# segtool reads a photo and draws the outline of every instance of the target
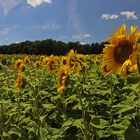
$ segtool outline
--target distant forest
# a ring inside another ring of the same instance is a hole
[[[47,40],[37,41],[27,41],[18,43],[14,43],[9,45],[4,45],[0,46],[0,54],[33,54],[37,55],[41,54],[48,55],[48,56],[53,54],[54,55],[65,55],[72,49],[74,49],[77,53],[82,54],[98,54],[102,53],[103,48],[106,47],[103,45],[108,43],[106,42],[97,43],[87,44],[80,44],[80,42],[70,42],[66,43],[61,41],[58,41],[50,39],[45,39]]]

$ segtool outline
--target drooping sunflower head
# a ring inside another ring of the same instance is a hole
[[[18,76],[15,82],[15,86],[17,90],[19,90],[23,88],[24,78],[23,73],[18,73]]]
[[[64,66],[63,66],[59,69],[58,73],[57,82],[57,91],[58,93],[62,93],[64,91],[67,84],[68,76],[68,67]]]
[[[73,51],[75,50],[72,50],[68,53],[67,58],[67,64],[70,70],[73,71],[75,67],[77,58],[77,54]]]
[[[129,59],[131,59],[134,54],[135,56],[134,52],[137,48],[137,42],[140,36],[139,32],[136,33],[136,26],[131,26],[130,28],[130,32],[129,36],[126,32],[126,25],[123,24],[119,29],[115,31],[113,35],[111,35],[108,39],[109,44],[104,45],[106,46],[103,51],[104,55],[103,56],[104,61],[108,68],[109,70],[110,68],[112,72],[119,73],[124,62],[128,60]]]

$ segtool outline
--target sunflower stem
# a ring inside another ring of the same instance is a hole
[[[85,140],[90,140],[90,136],[89,125],[87,121],[86,120],[86,111],[83,105],[82,98],[82,94],[84,94],[83,86],[80,91],[79,93],[78,91],[79,97],[79,99],[82,110],[82,115],[84,126],[84,132]],[[86,80],[85,82],[85,75],[83,71],[81,71],[82,73],[82,84],[85,84]],[[77,61],[80,63],[81,70],[82,69],[82,65],[81,61]]]
[[[138,81],[139,81],[139,89],[138,89],[138,94],[137,94],[139,98],[139,101],[140,101],[140,60],[139,60],[140,59],[140,56],[137,56],[137,67],[138,67]],[[139,103],[140,103],[140,102]]]
[[[111,73],[110,78],[110,88],[111,102],[111,117],[110,115],[111,119],[110,121],[112,125],[113,123],[113,116],[112,109],[114,97],[113,96],[113,78]]]
[[[4,105],[3,101],[3,99],[0,103],[1,107],[1,112],[0,121],[1,121],[0,126],[1,128],[0,133],[1,137],[4,130],[4,107],[3,103]]]
[[[138,100],[138,105],[136,109],[137,111],[137,121],[136,119],[137,124],[137,128],[140,129],[140,125],[139,127],[140,123],[139,124],[140,120],[140,113],[139,109],[140,105],[140,57],[138,54],[137,56],[137,61],[138,75],[138,94],[137,92]]]

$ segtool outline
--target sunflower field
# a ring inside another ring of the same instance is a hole
[[[136,31],[136,26],[131,26],[129,35],[126,32],[126,25],[124,24],[116,30],[108,39],[109,44],[106,44],[102,54],[94,55],[86,55],[78,54],[72,50],[65,56],[23,55],[0,55],[0,140],[139,140],[140,138],[140,59],[140,45],[138,42],[140,38],[140,31]]]

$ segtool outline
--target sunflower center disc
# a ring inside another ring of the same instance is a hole
[[[132,52],[133,48],[130,43],[126,42],[123,44],[117,45],[119,46],[115,48],[117,49],[114,51],[114,57],[117,62],[122,64],[123,63],[129,58],[129,56]]]

